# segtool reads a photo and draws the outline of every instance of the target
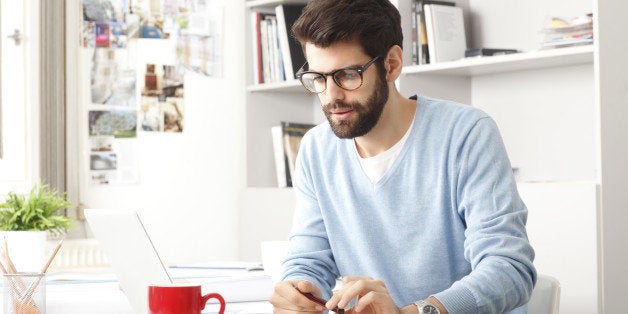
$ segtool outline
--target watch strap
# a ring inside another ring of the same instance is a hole
[[[427,301],[423,300],[420,300],[414,303],[417,306],[419,314],[440,314],[438,307],[437,307],[433,304]]]

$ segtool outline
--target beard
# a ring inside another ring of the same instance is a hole
[[[386,80],[382,77],[378,76],[377,84],[373,92],[364,103],[356,102],[347,103],[341,100],[326,104],[322,109],[335,135],[340,138],[347,139],[363,136],[369,132],[378,122],[389,96],[389,92]],[[344,120],[334,120],[332,111],[336,109],[341,109],[352,110],[352,117]]]

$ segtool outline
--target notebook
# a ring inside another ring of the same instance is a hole
[[[148,313],[148,299],[147,286],[152,285],[159,285],[172,283],[173,279],[166,268],[136,211],[101,209],[85,209],[85,216],[94,235],[108,259],[128,300],[136,313]],[[259,272],[253,272],[249,273],[244,270],[239,275],[219,276],[200,276],[199,273],[205,270],[196,268],[195,275],[190,276],[186,281],[193,283],[201,284],[203,293],[218,292],[224,297],[227,302],[264,301],[272,294],[273,284],[270,276]],[[170,271],[179,271],[184,268],[180,266]],[[206,272],[211,272],[210,268],[215,270],[215,267],[208,267]],[[179,283],[180,276],[176,276]]]

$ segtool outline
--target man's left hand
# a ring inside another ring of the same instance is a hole
[[[329,310],[337,306],[342,309],[347,307],[352,299],[357,297],[357,303],[346,313],[351,313],[358,312],[362,314],[381,314],[406,313],[406,310],[411,313],[412,308],[400,310],[393,301],[383,281],[374,279],[369,277],[344,277],[342,281],[342,285],[341,289],[337,290],[326,305]],[[417,313],[416,306],[414,312]]]

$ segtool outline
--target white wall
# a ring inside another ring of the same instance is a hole
[[[243,75],[244,71],[243,34],[244,24],[235,21],[243,21],[243,1],[224,1],[224,73],[222,78],[210,78],[195,74],[188,74],[185,79],[185,91],[184,132],[179,134],[149,133],[138,131],[137,144],[137,157],[140,183],[136,185],[103,187],[89,185],[87,178],[87,130],[85,121],[78,131],[80,144],[79,200],[88,208],[138,209],[148,231],[166,263],[239,259],[237,224],[238,211],[237,204],[238,191],[244,186],[244,156],[242,140],[245,127],[243,108],[244,90]],[[167,51],[168,47],[150,40],[140,40],[138,47],[138,65],[157,54]],[[77,70],[80,77],[81,91],[77,97],[83,105],[89,103],[89,69],[82,68]],[[85,115],[79,121],[88,117],[84,106],[79,105],[78,111]]]
[[[473,105],[487,112],[498,124],[513,166],[519,168],[518,181],[525,182],[568,181],[595,181],[597,176],[596,168],[597,162],[595,149],[597,142],[593,72],[592,63],[574,66],[515,72],[475,77],[472,81],[473,90],[472,101]]]
[[[561,287],[560,309],[562,313],[596,313],[598,305],[597,298],[597,271],[596,212],[592,209],[596,207],[598,200],[598,186],[591,182],[552,182],[550,183],[522,183],[518,185],[519,192],[529,210],[527,229],[530,241],[535,251],[535,266],[540,274],[551,275],[559,280]]]
[[[294,208],[296,200],[294,190],[290,188],[283,189],[271,188],[249,188],[241,192],[239,199],[239,206],[240,210],[239,221],[239,254],[241,259],[247,261],[261,261],[261,253],[260,249],[262,241],[270,241],[287,240],[292,223],[294,212]]]

